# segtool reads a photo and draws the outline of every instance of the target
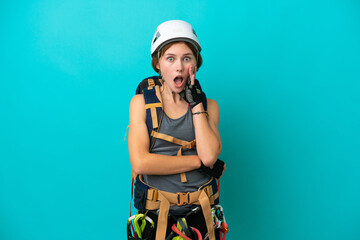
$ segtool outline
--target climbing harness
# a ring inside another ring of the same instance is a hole
[[[134,198],[135,207],[139,210],[159,210],[157,226],[156,235],[156,240],[165,239],[167,225],[170,206],[196,205],[200,205],[204,216],[205,221],[209,234],[210,240],[215,240],[214,226],[210,207],[219,203],[219,193],[217,190],[216,180],[212,178],[195,192],[179,193],[173,193],[159,190],[150,186],[143,181],[141,175],[138,175],[135,182],[135,200]]]

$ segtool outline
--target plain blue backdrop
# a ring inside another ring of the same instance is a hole
[[[228,168],[221,182],[221,200],[230,229],[228,239],[265,240],[360,239],[360,106],[359,92],[360,88],[360,3],[356,0],[320,0],[194,1],[48,0],[31,0],[27,1],[1,1],[0,7],[0,240],[19,240],[126,239],[125,226],[129,211],[131,176],[125,132],[128,122],[128,105],[137,85],[141,79],[154,74],[150,62],[150,43],[157,25],[166,20],[181,19],[190,22],[196,30],[203,48],[204,63],[197,76],[208,96],[217,100],[220,106],[220,129],[223,145],[221,157],[227,164]]]

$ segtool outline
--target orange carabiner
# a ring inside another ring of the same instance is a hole
[[[226,234],[227,234],[229,230],[228,225],[224,222],[221,223],[220,232],[220,239],[222,240],[226,240]]]
[[[229,229],[227,224],[224,222],[222,222],[221,225],[221,231],[225,233],[225,234],[228,233]]]

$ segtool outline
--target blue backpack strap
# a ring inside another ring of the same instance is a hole
[[[144,89],[148,88],[151,84],[149,84],[153,82],[155,86],[157,85],[162,86],[163,82],[162,78],[159,76],[154,76],[143,79],[139,84],[136,90],[136,94],[142,94]]]
[[[146,78],[140,82],[136,90],[136,94],[142,94],[144,95],[146,114],[146,122],[150,139],[152,140],[151,134],[153,130],[157,130],[160,125],[162,114],[163,107],[161,99],[160,90],[160,86],[162,86],[163,81],[160,76],[155,76]]]
[[[160,124],[162,112],[163,110],[163,105],[161,101],[160,93],[160,89],[159,86],[153,86],[155,87],[143,89],[144,99],[145,99],[146,119],[146,123],[148,128],[149,136],[151,136],[151,134],[154,129],[158,129]]]

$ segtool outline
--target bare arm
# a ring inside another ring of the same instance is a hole
[[[130,122],[128,140],[128,144],[130,160],[133,171],[137,174],[143,174],[164,175],[180,173],[190,171],[199,168],[201,164],[199,157],[197,155],[187,156],[171,156],[149,153],[149,146],[150,142],[146,122],[146,118],[145,103],[143,95],[135,95],[131,101],[130,106]]]
[[[193,120],[195,128],[195,131],[197,151],[199,157],[205,166],[211,167],[216,161],[221,152],[222,148],[219,130],[218,131],[219,117],[219,107],[216,101],[209,98],[207,102],[208,104],[207,108],[208,114],[208,118],[203,114],[193,115]],[[198,112],[203,112],[204,108],[202,103],[196,105],[192,110],[193,113]]]

